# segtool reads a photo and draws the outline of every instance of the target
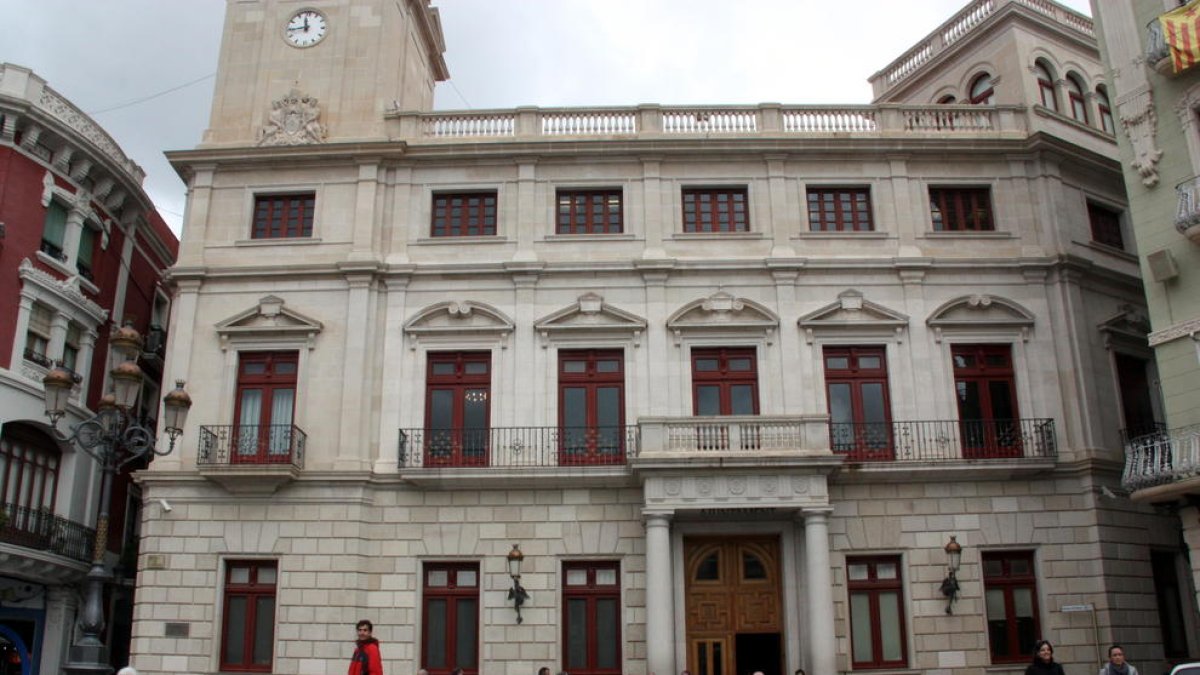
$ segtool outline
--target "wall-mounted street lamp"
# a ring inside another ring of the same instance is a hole
[[[952,607],[959,593],[960,589],[956,576],[961,564],[962,547],[956,540],[956,536],[952,535],[944,548],[948,558],[948,573],[940,587],[940,591],[947,599],[945,614],[952,614]]]
[[[513,602],[518,624],[522,623],[521,607],[529,599],[529,593],[520,585],[521,571],[521,566],[524,556],[519,548],[519,544],[514,544],[512,549],[507,555],[508,572],[514,584],[508,593],[508,599]]]
[[[113,333],[109,343],[120,362],[110,373],[114,390],[99,401],[95,415],[73,427],[68,436],[57,430],[57,422],[64,417],[74,382],[73,376],[60,365],[44,376],[45,412],[60,442],[73,444],[97,461],[102,476],[91,568],[86,579],[85,598],[79,621],[79,638],[71,648],[64,671],[70,673],[92,673],[111,672],[108,663],[108,650],[101,639],[104,631],[103,588],[111,576],[103,560],[106,552],[112,478],[130,463],[138,459],[172,452],[176,439],[181,435],[191,401],[180,380],[176,388],[164,397],[163,429],[170,440],[166,450],[155,447],[155,430],[137,417],[137,402],[143,381],[142,372],[135,360],[141,349],[141,336],[128,323]]]

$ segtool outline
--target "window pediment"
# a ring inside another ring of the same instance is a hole
[[[216,327],[223,350],[228,349],[229,344],[234,341],[266,341],[302,343],[310,350],[315,347],[315,338],[323,329],[323,323],[286,307],[284,300],[276,296],[265,296],[253,307],[217,323]]]
[[[712,295],[686,304],[670,316],[667,321],[667,328],[674,336],[676,346],[681,345],[683,333],[761,334],[770,345],[773,341],[773,337],[779,325],[779,317],[765,306],[751,300],[734,296],[724,291],[718,291]]]
[[[863,333],[874,335],[891,331],[899,342],[909,322],[908,316],[887,308],[882,305],[866,300],[860,291],[849,289],[839,294],[837,301],[801,317],[798,322],[805,335],[807,344],[812,344],[818,331],[835,333],[840,336]]]
[[[515,324],[511,319],[495,308],[485,304],[472,301],[447,301],[432,305],[420,311],[404,324],[404,331],[412,340],[409,348],[414,349],[421,340],[439,337],[484,336],[493,336],[498,339],[502,348],[506,348],[508,336],[512,334]]]
[[[640,338],[647,325],[647,321],[639,316],[612,306],[604,302],[603,297],[594,293],[587,293],[580,296],[575,304],[571,305],[535,321],[534,327],[542,339],[542,347],[546,347],[552,337],[567,337],[577,333],[585,333],[590,336],[598,332],[609,333],[631,333],[635,348],[640,345]]]
[[[1111,349],[1114,341],[1137,344],[1142,347],[1148,347],[1148,338],[1151,328],[1149,320],[1145,313],[1134,306],[1129,304],[1124,304],[1119,306],[1116,313],[1096,326],[1102,334],[1106,348]]]
[[[953,299],[943,304],[930,315],[927,323],[934,331],[936,341],[941,342],[944,329],[995,328],[1019,329],[1023,341],[1029,341],[1029,333],[1035,322],[1034,315],[1020,304],[1002,297],[983,294],[976,294]]]

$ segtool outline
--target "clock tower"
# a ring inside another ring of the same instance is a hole
[[[227,0],[227,9],[210,122],[201,146],[293,145],[321,142],[344,142],[386,139],[384,115],[390,108],[407,111],[432,109],[434,83],[448,78],[439,14],[428,0]]]

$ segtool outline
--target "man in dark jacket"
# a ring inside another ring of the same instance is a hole
[[[357,634],[356,647],[348,671],[348,675],[383,675],[380,651],[378,641],[372,636],[373,626],[369,620],[361,620],[356,624]]]

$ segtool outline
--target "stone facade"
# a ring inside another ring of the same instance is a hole
[[[477,600],[467,672],[524,674],[542,666],[576,673],[713,673],[715,659],[728,671],[838,671],[1020,672],[1032,634],[999,645],[996,565],[1028,559],[1029,607],[1008,609],[1074,668],[1092,667],[1110,641],[1126,643],[1150,671],[1164,657],[1151,554],[1175,552],[1179,521],[1120,496],[1122,391],[1115,370],[1121,355],[1145,355],[1143,293],[1133,253],[1095,242],[1088,207],[1125,208],[1114,139],[1097,126],[1030,104],[1031,40],[1042,57],[1101,69],[1089,21],[1053,4],[974,3],[933,34],[958,37],[892,74],[874,106],[780,106],[434,112],[391,107],[365,128],[324,113],[375,100],[339,101],[363,75],[343,68],[333,30],[378,10],[397,33],[432,22],[424,3],[312,2],[331,25],[325,42],[295,50],[276,33],[296,8],[276,1],[229,3],[225,54],[248,21],[278,60],[247,73],[241,60],[222,61],[220,109],[269,112],[293,88],[320,102],[323,141],[292,146],[260,145],[253,134],[222,136],[239,118],[216,113],[204,145],[169,155],[191,186],[189,216],[178,266],[168,370],[187,381],[195,402],[180,449],[139,476],[149,499],[167,498],[174,511],[147,509],[133,662],[140,672],[217,672],[231,658],[222,631],[239,588],[228,574],[237,566],[276,565],[274,622],[263,636],[273,673],[324,673],[343,666],[354,620],[373,619],[389,670],[447,672],[434,624],[446,568],[468,569]],[[835,419],[829,355],[868,352],[887,396],[884,441],[865,441]],[[619,662],[605,669],[571,651],[602,631],[576,631],[570,575],[584,563],[616,570],[617,629],[602,646],[619,648]],[[1011,426],[980,425],[967,408],[963,367],[976,347],[1011,366]],[[991,105],[934,105],[932,89],[905,79],[952,81],[983,45],[1009,66]],[[574,441],[567,399],[573,359],[596,364],[618,390],[619,421],[591,422]],[[897,601],[898,641],[864,645],[863,565],[883,565],[899,576],[875,602]],[[259,415],[246,366],[272,359],[284,364],[288,407],[272,408],[273,440],[246,435],[244,415]],[[869,227],[824,231],[810,213],[808,196],[843,187],[867,195]],[[621,227],[583,234],[559,230],[564,196],[603,193]],[[964,229],[934,225],[950,208],[936,200],[982,194],[990,204],[969,209],[987,223]],[[740,227],[690,227],[691,204],[720,193]],[[530,595],[516,620],[506,562],[513,543],[524,553],[521,582]],[[284,198],[312,215],[280,237],[268,213]],[[951,535],[965,547],[953,606],[942,592]],[[479,219],[448,237],[450,212],[474,196]],[[333,70],[283,83],[291,55]],[[438,421],[441,391],[454,391],[454,423]],[[726,393],[709,417],[706,381]],[[415,100],[425,90],[407,80],[397,97]],[[1180,613],[1195,626],[1194,605]]]

